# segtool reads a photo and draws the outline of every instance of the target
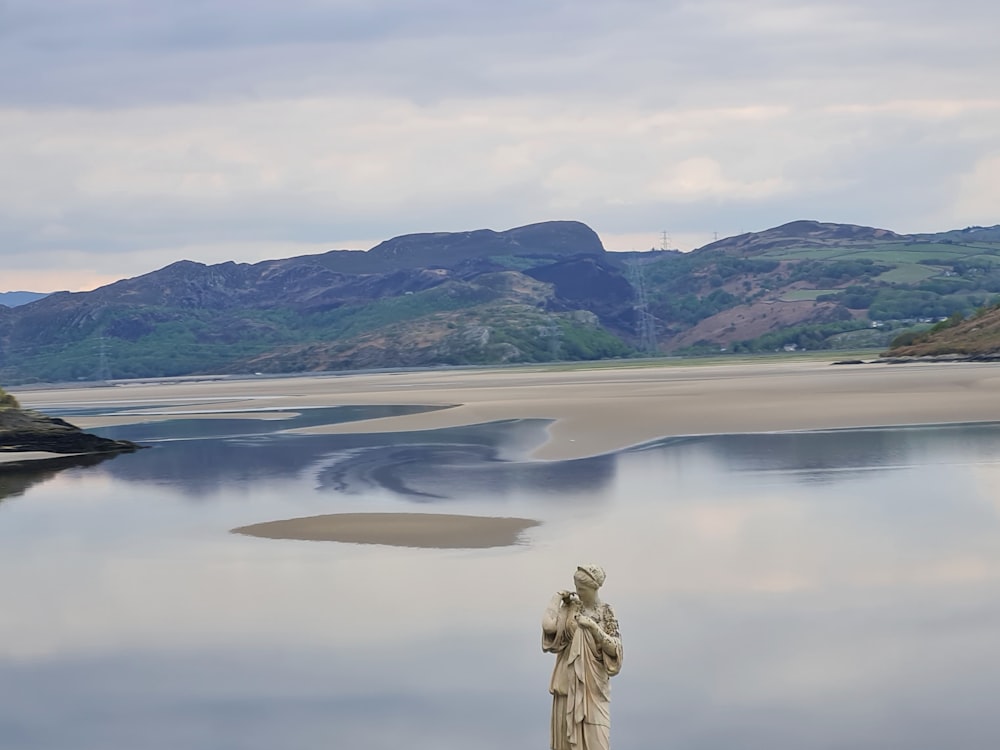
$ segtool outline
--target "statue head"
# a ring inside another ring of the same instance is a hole
[[[599,566],[591,564],[587,565],[578,566],[574,577],[574,581],[578,588],[582,586],[596,591],[602,586],[606,578],[605,571]]]

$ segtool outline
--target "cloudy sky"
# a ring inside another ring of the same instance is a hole
[[[907,233],[1000,223],[1000,4],[989,0],[237,0],[0,0],[0,249],[3,253],[0,290],[82,290],[181,260],[247,262],[338,248],[366,248],[399,233],[511,227],[552,218],[588,222],[612,250],[649,249],[668,231],[671,246],[690,249],[722,236],[805,218],[875,225]]]

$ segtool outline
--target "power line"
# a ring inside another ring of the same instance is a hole
[[[636,319],[636,331],[638,335],[640,351],[650,354],[656,354],[658,350],[654,317],[649,311],[645,285],[644,272],[641,262],[636,258],[627,263],[628,278],[633,288],[634,294],[634,307]]]
[[[548,338],[549,350],[549,356],[552,361],[558,361],[560,357],[560,348],[563,331],[562,327],[557,325],[552,325],[548,326],[538,326],[537,329],[540,336]]]
[[[104,335],[99,336],[99,357],[98,368],[95,380],[103,382],[107,382],[112,378],[108,361],[106,339]]]

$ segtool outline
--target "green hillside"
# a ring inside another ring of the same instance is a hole
[[[838,231],[804,233],[798,238],[778,227],[767,232],[727,239],[688,254],[673,254],[646,262],[644,276],[651,311],[662,324],[666,348],[676,351],[759,351],[787,346],[828,347],[836,344],[838,336],[848,330],[871,329],[869,345],[886,345],[898,330],[946,318],[955,313],[967,315],[1000,299],[1000,235],[991,229],[907,238],[875,229],[869,237],[837,237]],[[977,239],[982,233],[991,239]]]
[[[610,357],[886,348],[902,334],[919,335],[941,321],[967,318],[1000,302],[1000,229],[976,227],[933,235],[900,235],[886,229],[798,220],[764,231],[723,239],[693,251],[606,252],[593,230],[578,222],[551,222],[508,230],[406,235],[388,240],[369,251],[340,251],[250,264],[224,263],[212,266],[184,261],[86,293],[56,293],[17,307],[0,306],[0,382],[103,380],[211,373],[282,372],[601,359]]]
[[[1000,304],[987,308],[981,308],[968,317],[957,314],[925,330],[908,332],[898,335],[883,356],[894,358],[925,357],[946,357],[955,356],[980,359],[1000,359]]]

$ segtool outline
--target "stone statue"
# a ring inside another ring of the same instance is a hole
[[[542,618],[542,650],[557,655],[549,690],[553,697],[551,723],[551,750],[610,750],[610,677],[618,674],[622,666],[623,653],[618,624],[612,607],[600,601],[598,591],[606,577],[604,570],[596,565],[578,566],[574,576],[575,592],[560,591],[553,595]]]

